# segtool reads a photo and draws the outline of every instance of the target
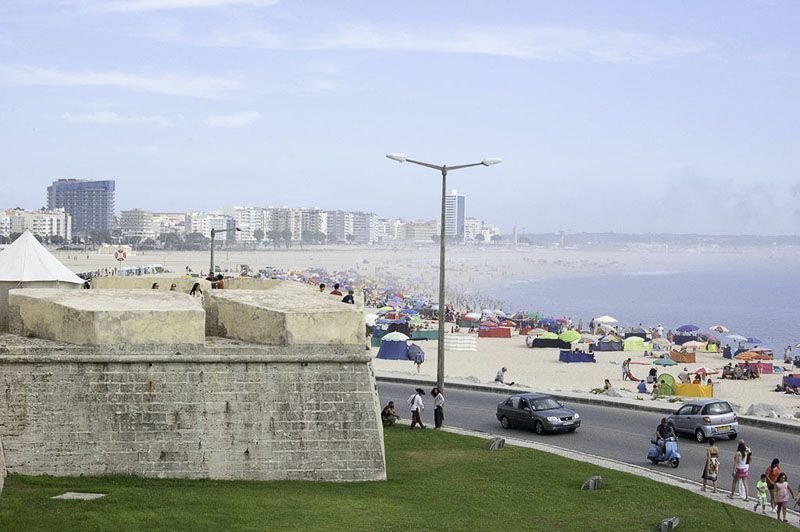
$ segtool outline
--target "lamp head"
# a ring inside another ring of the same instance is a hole
[[[406,154],[400,153],[391,153],[386,155],[386,157],[401,163],[406,162],[407,158]]]
[[[485,166],[489,166],[501,163],[503,159],[497,158],[484,158],[481,163]]]

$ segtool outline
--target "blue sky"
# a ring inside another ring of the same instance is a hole
[[[788,234],[800,233],[800,118],[799,3],[794,1],[578,1],[352,2],[241,0],[5,0],[0,6],[0,206],[41,207],[48,182],[61,177],[117,179],[117,207],[169,211],[206,210],[234,204],[298,206],[370,210],[387,217],[436,218],[440,180],[434,171],[389,161],[384,154],[401,151],[417,159],[454,165],[500,156],[504,164],[452,172],[448,184],[467,195],[468,213],[510,230],[513,225],[528,231],[686,232]]]

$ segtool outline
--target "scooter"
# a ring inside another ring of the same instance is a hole
[[[672,468],[678,468],[680,461],[680,454],[678,448],[676,437],[670,437],[665,442],[665,450],[664,454],[659,454],[659,447],[656,440],[651,440],[652,446],[648,452],[647,457],[653,464],[657,464],[661,462],[669,462]]]

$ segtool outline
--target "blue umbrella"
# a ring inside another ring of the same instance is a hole
[[[699,330],[699,327],[695,325],[689,324],[676,328],[678,329],[675,329],[679,332],[693,332]]]
[[[761,344],[762,342],[761,340],[755,337],[748,337],[746,340],[747,343],[754,344]]]

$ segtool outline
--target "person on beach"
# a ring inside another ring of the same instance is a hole
[[[766,481],[770,496],[770,504],[773,511],[775,507],[775,483],[781,472],[780,461],[778,458],[774,458],[765,471]]]
[[[424,405],[421,396],[426,394],[422,388],[417,388],[414,393],[409,397],[408,402],[412,418],[410,429],[414,429],[417,424],[423,429],[426,428],[421,419],[421,411],[424,410]]]
[[[689,383],[690,379],[688,371],[688,367],[684,367],[682,372],[679,373],[678,376],[679,381],[684,384]]]
[[[655,383],[657,376],[657,369],[652,367],[649,371],[646,381],[649,385]]]
[[[170,291],[176,291],[177,287],[176,283],[172,283],[170,287]]]
[[[604,384],[603,391],[607,391],[611,389],[612,387],[612,386],[609,379],[605,379],[604,382]]]
[[[195,282],[189,293],[190,296],[195,297],[201,297],[202,295],[202,290],[200,287],[200,283]]]
[[[767,476],[766,474],[761,474],[761,479],[757,482],[756,487],[756,494],[757,498],[756,503],[754,506],[753,511],[757,511],[759,504],[762,509],[762,514],[767,513],[765,512],[766,500],[768,491]]]
[[[159,284],[156,282],[154,282],[151,287],[151,289],[155,290],[159,289]]]
[[[719,463],[719,449],[716,447],[714,438],[708,438],[708,446],[706,450],[706,459],[702,475],[703,484],[701,490],[705,492],[709,481],[712,483],[713,493],[717,493],[717,483]]]
[[[646,384],[644,380],[640,380],[639,384],[637,386],[637,392],[640,393],[647,393],[647,388]]]
[[[505,380],[505,373],[507,372],[507,368],[506,367],[502,367],[497,373],[495,378],[495,382],[501,384],[514,385],[514,382],[506,383]]]
[[[792,347],[793,346],[789,345],[785,348],[784,353],[784,363],[789,364],[793,363],[792,351]]]
[[[352,304],[354,304],[354,292],[351,288],[349,291],[348,289],[348,294],[343,297],[342,300],[343,303]]]
[[[334,284],[334,288],[330,293],[330,295],[338,296],[342,296],[342,292],[339,290],[340,286],[339,282]]]
[[[431,391],[431,394],[434,399],[434,429],[441,429],[443,423],[444,415],[443,408],[445,401],[445,399],[438,387],[434,387]]]
[[[395,409],[394,401],[389,401],[386,407],[382,410],[381,414],[381,418],[383,426],[390,426],[395,424],[400,418]]]
[[[736,452],[734,458],[734,465],[731,492],[728,498],[733,499],[738,490],[740,497],[744,500],[749,500],[749,488],[747,482],[749,475],[749,466],[752,460],[752,453],[743,440],[739,440]]]
[[[632,372],[631,374],[630,368],[631,358],[629,358],[622,362],[622,377],[623,381],[627,379],[634,380],[636,380],[632,378]]]
[[[323,293],[326,287],[325,283],[320,283],[319,286],[319,292],[322,293]]]
[[[793,491],[789,485],[787,476],[785,473],[781,472],[775,483],[775,501],[776,505],[777,519],[784,522],[788,522],[786,515],[790,494],[793,501],[795,496]]]

